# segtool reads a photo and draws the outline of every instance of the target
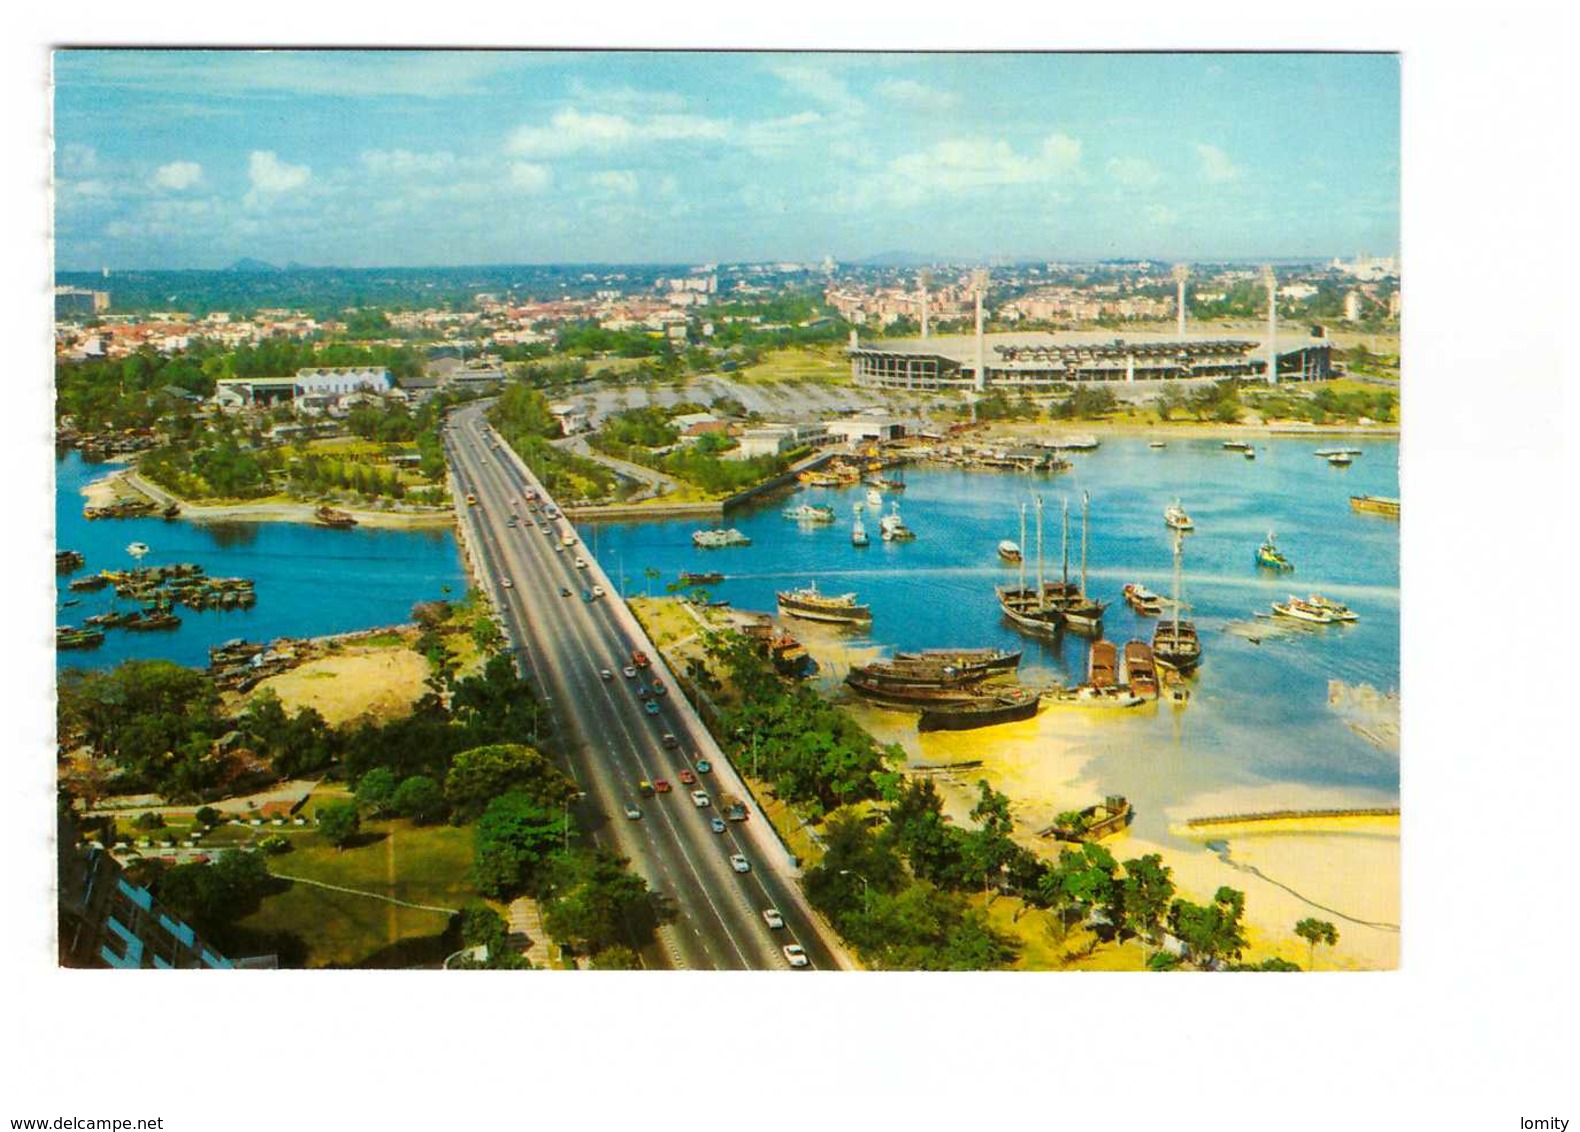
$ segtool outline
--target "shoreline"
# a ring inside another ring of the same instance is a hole
[[[161,505],[176,504],[182,509],[172,521],[211,522],[292,522],[321,527],[314,517],[317,504],[291,501],[207,504],[193,503],[153,484],[138,474],[134,465],[125,465],[83,486],[80,493],[89,506],[101,506],[127,496],[143,496]],[[337,507],[356,518],[358,526],[382,529],[429,529],[454,524],[454,508],[431,511],[387,511]]]

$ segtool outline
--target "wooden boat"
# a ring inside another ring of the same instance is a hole
[[[872,623],[871,607],[857,604],[855,593],[824,595],[817,591],[815,583],[810,583],[807,587],[797,590],[778,592],[776,596],[781,613],[803,619],[836,624],[864,625]]]
[[[871,543],[861,518],[862,510],[862,504],[854,504],[854,519],[851,531],[851,542],[853,547],[866,547]]]
[[[682,586],[702,586],[722,583],[727,578],[724,574],[716,572],[682,572],[679,576],[679,581]]]
[[[1117,659],[1117,647],[1113,642],[1105,640],[1093,642],[1089,655],[1088,683],[1092,688],[1101,689],[1111,688],[1118,685]]]
[[[1358,512],[1383,515],[1394,518],[1400,518],[1401,503],[1399,499],[1363,495],[1350,497],[1350,504],[1353,509]]]
[[[1040,706],[1041,697],[1034,689],[1015,688],[988,695],[979,696],[963,703],[930,705],[923,708],[918,721],[918,730],[923,732],[943,730],[968,730],[1034,718]]]
[[[315,521],[322,525],[339,529],[349,529],[359,524],[356,518],[347,512],[330,507],[326,505],[321,505],[313,512]]]
[[[1090,685],[1081,685],[1071,688],[1058,689],[1048,694],[1047,701],[1052,706],[1092,709],[1127,709],[1141,706],[1146,701],[1128,688],[1120,685],[1102,688],[1097,688]]]
[[[69,574],[81,568],[85,563],[85,558],[80,552],[72,550],[56,551],[55,560],[56,574]]]
[[[68,590],[75,592],[95,592],[103,589],[110,584],[110,579],[101,573],[71,580],[68,584]]]
[[[1192,671],[1200,664],[1202,649],[1194,624],[1181,618],[1180,579],[1183,548],[1183,536],[1176,533],[1174,551],[1173,619],[1161,620],[1155,629],[1152,642],[1153,659],[1157,666],[1184,675]]]
[[[1044,836],[1051,836],[1061,841],[1080,842],[1095,841],[1115,833],[1129,825],[1133,818],[1133,810],[1127,799],[1120,795],[1109,795],[1101,805],[1090,806],[1068,815],[1061,815],[1061,820],[1040,833]]]
[[[1353,458],[1347,453],[1339,452],[1331,455],[1326,458],[1329,465],[1336,467],[1349,467],[1353,462]]]
[[[952,704],[969,702],[983,695],[979,688],[981,677],[914,683],[892,682],[872,671],[873,665],[854,668],[846,675],[845,683],[863,696],[882,704],[913,709],[919,705],[930,704]]]
[[[997,549],[998,556],[1001,560],[1012,565],[1019,564],[1023,559],[1023,554],[1019,545],[1011,540],[1000,540]]]
[[[1067,628],[1078,633],[1094,635],[1100,634],[1103,615],[1106,609],[1106,603],[1089,597],[1086,592],[1087,572],[1089,493],[1083,493],[1081,564],[1081,582],[1078,588],[1070,583],[1068,575],[1068,509],[1066,504],[1064,512],[1064,572],[1061,594],[1054,600]]]
[[[1019,584],[1013,587],[1004,586],[994,587],[1002,612],[1016,627],[1029,633],[1044,636],[1056,635],[1064,626],[1063,615],[1051,599],[1050,587],[1059,584],[1043,582],[1043,551],[1042,500],[1039,494],[1034,500],[1037,516],[1036,543],[1037,571],[1037,584],[1035,590],[1027,586],[1024,560],[1020,564]],[[1025,542],[1025,505],[1021,505],[1021,544]]]
[[[1156,699],[1159,689],[1158,678],[1151,646],[1140,640],[1131,640],[1126,643],[1123,652],[1125,667],[1125,679],[1132,692],[1145,698]]]
[[[60,650],[86,650],[98,648],[104,643],[105,635],[101,628],[78,628],[70,626],[59,626],[56,632],[56,647]]]
[[[1154,449],[1161,449],[1167,446],[1165,441],[1150,441],[1148,447]]]
[[[895,652],[894,664],[926,664],[951,666],[960,671],[976,671],[990,673],[1011,671],[1018,667],[1023,654],[1020,650],[1010,651],[991,648],[970,649],[930,649],[911,652]]]

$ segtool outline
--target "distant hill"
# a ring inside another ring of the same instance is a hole
[[[262,273],[274,273],[279,272],[280,268],[273,264],[252,258],[243,258],[236,261],[227,269],[232,272],[257,274]]]

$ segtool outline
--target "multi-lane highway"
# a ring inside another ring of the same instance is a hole
[[[813,968],[834,969],[846,964],[843,955],[812,914],[791,874],[793,865],[754,804],[746,822],[728,822],[716,833],[710,819],[723,816],[721,793],[746,798],[737,778],[599,565],[566,520],[546,517],[552,502],[525,466],[494,433],[475,404],[453,412],[445,438],[463,534],[479,583],[492,598],[524,674],[546,701],[571,773],[586,796],[572,810],[600,841],[627,857],[676,916],[660,930],[659,960],[690,969],[786,969],[785,945],[800,944]],[[637,784],[667,779],[674,790],[643,798]],[[627,678],[634,650],[644,650],[653,666]],[[671,694],[644,698],[638,692],[661,676]],[[762,913],[777,909],[785,926],[772,929]],[[696,774],[696,786],[680,783],[682,769]],[[710,805],[696,805],[691,791],[704,790]],[[739,872],[730,861],[744,856],[750,871]],[[695,771],[700,757],[712,763],[710,772]],[[640,808],[641,818],[626,817],[628,804]]]

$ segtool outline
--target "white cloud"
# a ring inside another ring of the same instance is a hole
[[[1144,212],[1147,218],[1153,225],[1161,227],[1172,225],[1178,218],[1177,213],[1172,209],[1166,206],[1158,204],[1148,205]]]
[[[1240,175],[1240,171],[1221,148],[1205,143],[1197,143],[1195,148],[1201,162],[1202,174],[1208,182],[1222,182],[1235,179]]]
[[[361,162],[370,173],[387,176],[432,175],[448,171],[456,165],[454,155],[444,151],[421,153],[401,149],[364,151],[360,156]]]
[[[1006,141],[981,138],[958,138],[941,141],[927,151],[903,155],[890,163],[889,178],[894,198],[902,202],[913,202],[932,192],[955,192],[1000,186],[1055,182],[1075,172],[1080,162],[1081,142],[1057,132],[1044,139],[1039,148],[1026,155],[1018,152]]]
[[[780,61],[769,64],[767,70],[792,90],[826,106],[852,113],[861,113],[865,105],[850,90],[845,81],[826,68],[801,62]]]
[[[626,196],[635,196],[638,191],[638,182],[635,174],[628,170],[606,170],[592,174],[589,181],[593,186]]]
[[[254,151],[249,155],[248,174],[252,187],[245,199],[248,204],[255,204],[264,199],[293,191],[306,184],[312,175],[309,167],[289,164],[281,161],[274,151]]]
[[[154,187],[179,191],[192,187],[202,180],[203,174],[202,166],[198,163],[187,161],[176,161],[158,167],[151,180]]]
[[[1159,171],[1153,163],[1145,158],[1129,157],[1116,157],[1107,162],[1107,169],[1111,178],[1123,185],[1134,187],[1147,187],[1157,184],[1161,178]]]
[[[523,162],[513,162],[510,167],[510,182],[515,188],[530,192],[541,192],[549,186],[551,179],[551,173],[548,167],[538,164]]]
[[[903,79],[885,81],[877,89],[880,96],[893,103],[922,110],[944,110],[956,106],[960,101],[958,95],[928,87],[913,80]]]
[[[792,115],[750,123],[741,130],[740,140],[747,148],[761,152],[771,152],[787,149],[804,137],[806,129],[824,121],[823,116],[815,111],[804,111]]]
[[[560,156],[582,151],[603,151],[639,143],[706,139],[722,140],[729,134],[725,122],[692,115],[661,114],[637,121],[623,115],[565,109],[556,113],[546,125],[526,125],[517,129],[506,144],[509,153],[524,156]]]

